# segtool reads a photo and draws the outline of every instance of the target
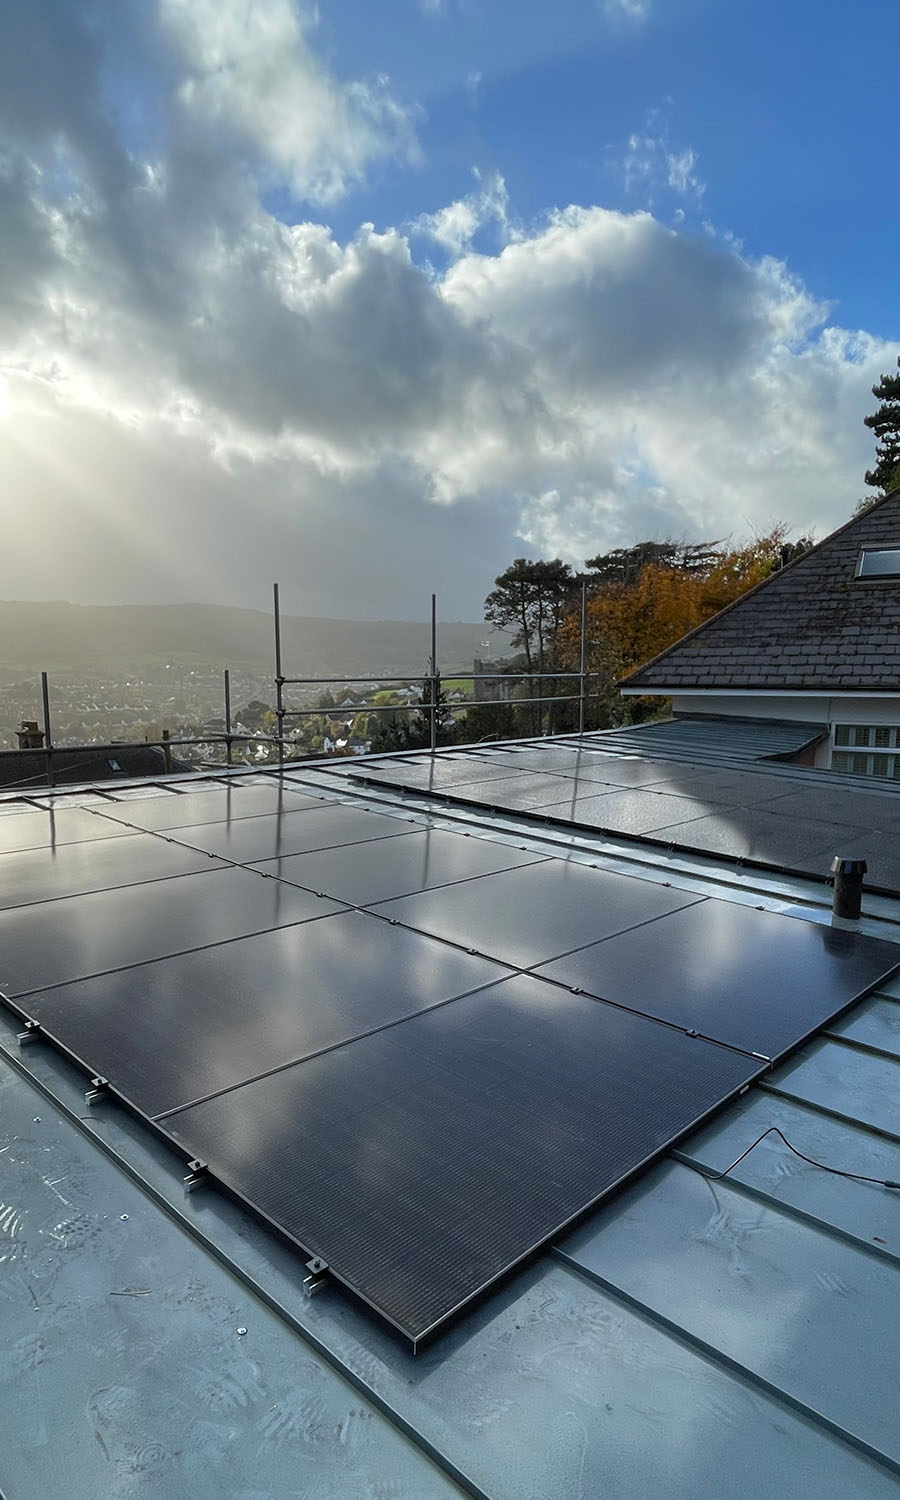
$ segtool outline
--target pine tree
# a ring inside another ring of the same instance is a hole
[[[886,493],[900,482],[900,375],[885,374],[872,389],[872,393],[881,403],[874,413],[864,418],[865,425],[876,433],[876,465],[865,474],[865,484]]]

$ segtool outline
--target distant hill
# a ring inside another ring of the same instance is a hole
[[[57,602],[39,603],[0,600],[0,672],[123,670],[163,666],[168,662],[272,671],[274,655],[272,615],[259,611],[203,604],[148,606],[88,606]],[[283,671],[289,676],[326,675],[423,674],[430,652],[430,625],[399,621],[355,621],[309,617],[282,616]],[[484,655],[489,629],[484,623],[440,622],[437,633],[439,666],[443,669],[470,669],[474,655]],[[492,652],[505,650],[505,641],[493,632]]]

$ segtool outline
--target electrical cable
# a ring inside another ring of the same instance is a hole
[[[683,1162],[710,1181],[718,1181],[729,1175],[768,1135],[775,1134],[792,1153],[809,1164],[831,1174],[846,1178],[865,1182],[891,1189],[900,1190],[900,1182],[888,1179],[880,1179],[867,1175],[836,1168],[820,1162],[806,1155],[790,1143],[778,1127],[770,1126],[758,1137],[724,1170],[717,1172],[710,1172],[695,1163]]]

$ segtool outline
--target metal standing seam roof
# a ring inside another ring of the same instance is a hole
[[[729,688],[738,693],[780,690],[897,694],[900,690],[900,588],[895,577],[856,578],[861,550],[900,547],[900,492],[899,488],[848,523],[789,566],[771,576],[623,680],[622,687],[630,693],[666,693],[689,689]]]
[[[616,730],[601,731],[589,741],[608,749],[648,756],[670,757],[693,757],[708,763],[716,759],[751,762],[770,760],[788,760],[815,746],[828,734],[828,726],[801,722],[706,716],[684,716],[659,722],[650,722]]]
[[[64,1472],[67,1496],[129,1495],[150,1485],[158,1497],[418,1497],[643,1497],[665,1491],[679,1500],[798,1494],[827,1499],[896,1496],[900,1446],[895,1381],[900,1254],[900,1192],[822,1172],[767,1136],[724,1181],[700,1174],[721,1171],[773,1124],[807,1157],[873,1177],[900,1180],[900,981],[894,979],[801,1050],[608,1205],[594,1212],[416,1357],[334,1284],[308,1295],[291,1251],[230,1199],[206,1189],[184,1196],[179,1165],[160,1140],[114,1103],[85,1108],[83,1074],[43,1044],[17,1048],[15,1018],[0,1013],[0,1284],[5,1342],[0,1488],[8,1500],[46,1500]],[[586,834],[534,829],[515,815],[432,812],[431,826],[569,862],[615,866],[634,849]],[[731,899],[829,925],[827,898],[815,882],[722,871]],[[299,795],[336,794],[352,805],[386,807],[390,793],[362,799],[329,769],[304,768],[284,779]],[[723,894],[709,865],[672,865],[661,855],[657,874],[702,894]],[[874,897],[862,930],[900,941],[900,901]],[[149,807],[138,788],[121,796],[135,810]],[[271,782],[238,776],[244,791]]]

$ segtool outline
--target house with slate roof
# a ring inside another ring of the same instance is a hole
[[[674,715],[802,722],[821,727],[814,765],[860,775],[900,778],[900,491],[899,487],[793,563],[760,584],[622,681],[623,694],[671,696]]]

